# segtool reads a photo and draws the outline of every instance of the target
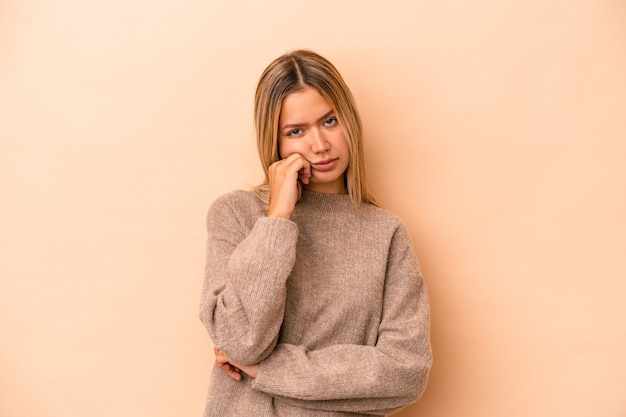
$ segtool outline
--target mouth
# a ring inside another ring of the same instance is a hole
[[[312,163],[313,168],[319,171],[326,171],[332,169],[335,165],[338,158],[330,158],[325,160],[324,160],[316,162],[317,163]]]
[[[337,159],[338,158],[331,158],[324,160],[316,162],[317,163],[312,163],[312,165],[322,165],[327,164]]]

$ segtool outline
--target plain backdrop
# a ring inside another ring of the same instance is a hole
[[[215,197],[234,188],[248,188],[262,180],[252,129],[252,99],[258,76],[272,59],[293,48],[311,48],[335,63],[352,89],[364,118],[367,168],[373,191],[385,208],[402,216],[409,227],[431,296],[434,367],[423,398],[397,415],[404,417],[623,417],[626,413],[626,163],[626,3],[620,0],[332,1],[117,0],[94,2],[71,0],[5,0],[0,3],[0,377],[0,416],[5,417],[201,416],[212,362],[212,343],[197,317],[204,258],[206,209]]]

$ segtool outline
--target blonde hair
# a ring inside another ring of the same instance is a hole
[[[307,87],[315,88],[329,103],[336,114],[339,124],[342,128],[350,151],[350,158],[345,175],[346,189],[356,207],[362,202],[378,205],[369,190],[365,174],[362,138],[362,124],[352,95],[337,69],[325,58],[309,50],[296,50],[278,57],[265,69],[260,78],[256,89],[254,105],[254,120],[259,157],[265,174],[264,182],[255,188],[255,194],[265,202],[269,203],[269,182],[268,173],[270,165],[279,160],[278,141],[278,131],[279,117],[283,100],[289,94]]]

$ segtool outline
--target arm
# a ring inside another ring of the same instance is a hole
[[[200,315],[215,345],[227,355],[232,361],[242,365],[256,364],[268,356],[276,344],[284,313],[286,290],[285,284],[294,264],[298,230],[296,224],[289,220],[298,198],[298,178],[306,185],[310,176],[310,165],[302,155],[295,153],[272,164],[269,169],[270,201],[267,216],[258,219],[249,234],[242,230],[231,207],[219,200],[212,207],[207,217],[208,237],[207,260]]]
[[[343,411],[383,415],[396,411],[419,398],[425,387],[432,361],[429,339],[429,310],[428,297],[406,229],[402,226],[396,230],[389,250],[382,317],[375,346],[349,345],[332,345],[316,351],[307,351],[304,347],[285,344],[279,344],[266,360],[261,362],[253,387],[273,396],[280,401],[304,408],[323,410]]]
[[[297,237],[297,226],[289,220],[260,217],[248,232],[239,222],[232,206],[224,197],[212,204],[207,217],[208,242],[205,274],[200,307],[200,317],[216,346],[225,351],[233,360],[243,364],[254,364],[267,357],[275,346],[283,317],[286,291],[285,284],[295,261],[295,248]]]

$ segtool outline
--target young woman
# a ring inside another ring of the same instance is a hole
[[[338,416],[387,415],[418,399],[424,390],[432,361],[429,339],[429,308],[427,294],[407,231],[400,219],[378,207],[367,187],[363,162],[361,123],[352,95],[332,63],[311,51],[301,50],[282,55],[269,65],[260,78],[255,97],[255,122],[258,149],[265,174],[265,182],[253,191],[235,191],[218,198],[209,209],[207,259],[200,314],[214,344],[216,357],[205,412],[205,417]]]

